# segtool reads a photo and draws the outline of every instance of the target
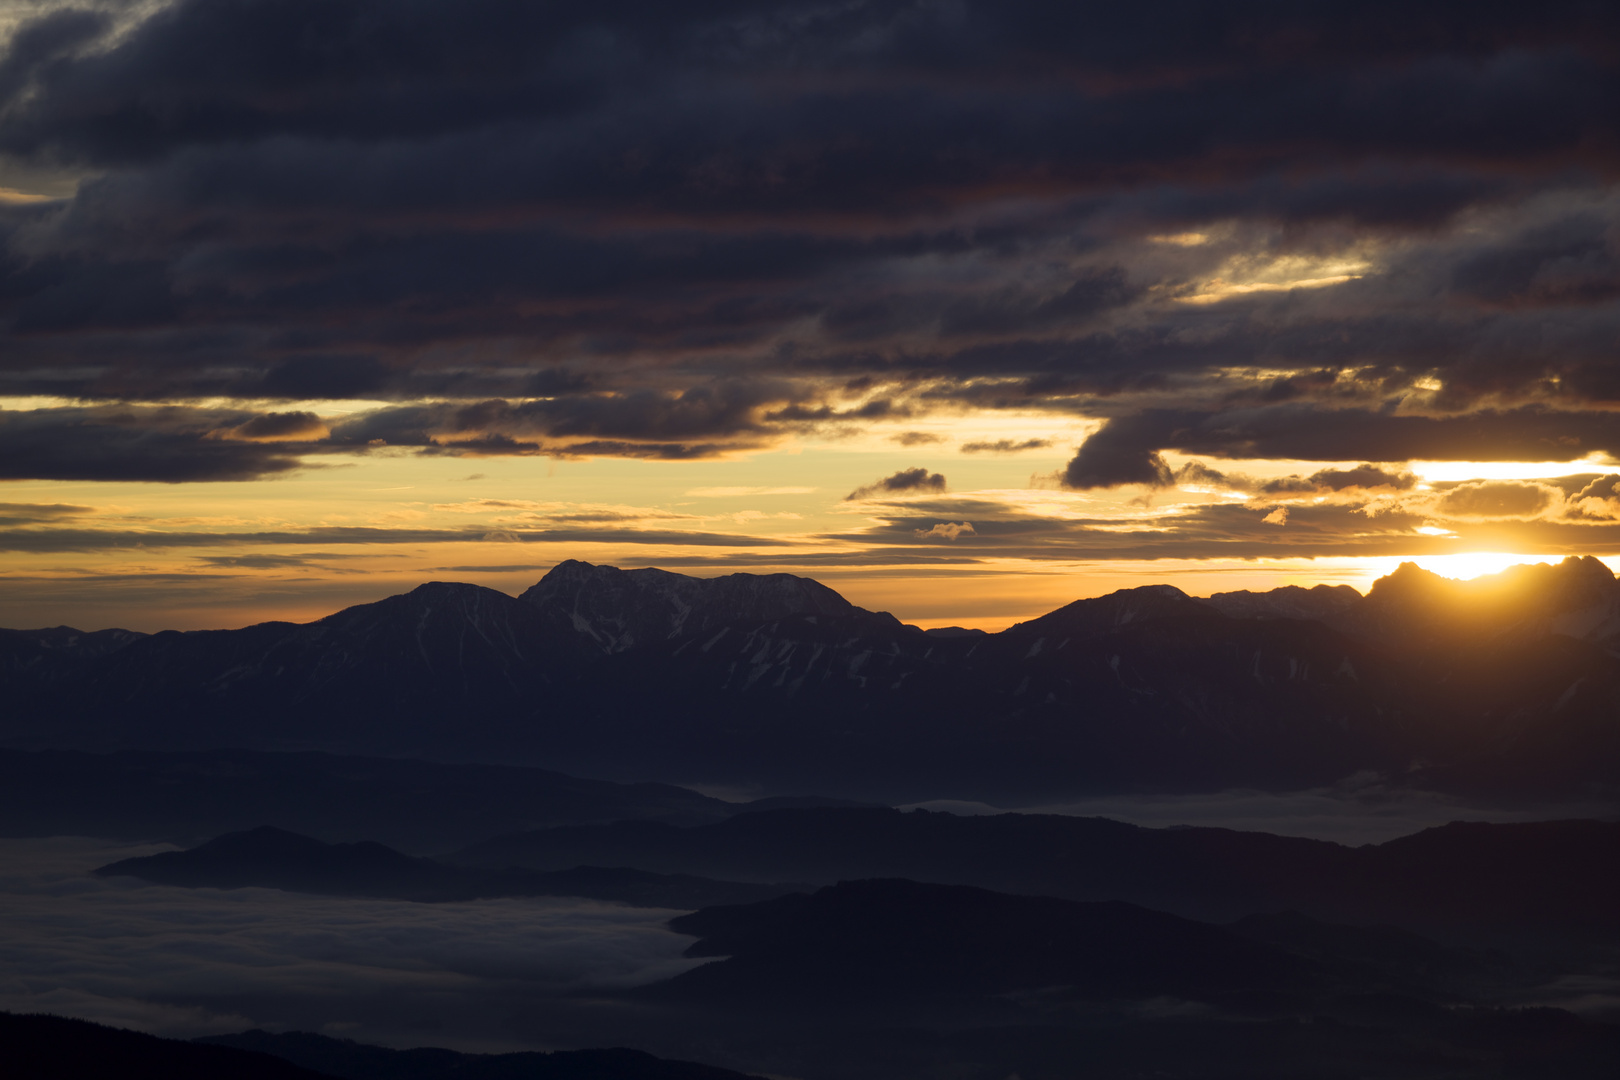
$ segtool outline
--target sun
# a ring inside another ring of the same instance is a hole
[[[1447,578],[1465,580],[1496,573],[1516,565],[1530,563],[1555,563],[1561,561],[1561,555],[1533,555],[1499,552],[1465,552],[1451,554],[1414,556],[1407,560],[1415,563],[1424,569]]]

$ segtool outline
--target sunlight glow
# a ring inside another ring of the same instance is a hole
[[[1497,573],[1515,565],[1534,563],[1556,563],[1562,561],[1562,555],[1532,555],[1498,552],[1468,552],[1442,555],[1424,555],[1414,556],[1407,560],[1443,577],[1462,580],[1466,580]]]
[[[1480,462],[1458,461],[1418,461],[1409,463],[1410,470],[1426,483],[1447,483],[1480,480],[1526,480],[1545,479],[1611,471],[1616,466],[1599,455],[1589,455],[1581,459],[1559,462]]]

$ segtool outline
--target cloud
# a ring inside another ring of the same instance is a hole
[[[927,530],[921,529],[914,530],[914,535],[921,539],[942,539],[950,541],[954,541],[964,534],[972,535],[976,530],[971,522],[964,521],[957,523],[944,522],[936,524]]]
[[[1371,464],[1363,464],[1353,468],[1341,470],[1329,469],[1320,470],[1305,478],[1294,475],[1272,479],[1258,485],[1258,490],[1267,494],[1304,494],[1366,490],[1408,491],[1417,484],[1417,477],[1409,471],[1391,469]]]
[[[1573,516],[1603,519],[1620,518],[1620,475],[1611,474],[1593,480],[1569,498],[1568,506]]]
[[[414,545],[476,542],[491,539],[526,543],[663,545],[709,547],[791,547],[790,540],[753,535],[629,527],[568,528],[506,527],[492,533],[487,525],[453,529],[364,526],[321,526],[270,531],[189,531],[181,529],[117,530],[113,529],[41,527],[0,532],[0,550],[26,553],[215,548],[255,545],[304,545],[312,543],[350,545]]]
[[[11,527],[55,522],[67,518],[93,513],[94,507],[71,504],[45,504],[0,502],[0,526]]]
[[[1060,481],[1064,487],[1079,490],[1114,487],[1130,484],[1158,487],[1169,486],[1173,481],[1173,473],[1157,450],[1137,443],[1122,426],[1112,420],[1086,440],[1061,474]]]
[[[968,442],[960,445],[959,451],[963,453],[994,453],[999,454],[1016,453],[1028,450],[1048,448],[1052,445],[1052,440],[1033,438],[1020,441],[1006,440]]]
[[[915,467],[902,470],[868,485],[862,486],[846,496],[845,501],[867,499],[875,495],[932,492],[944,492],[946,485],[944,474],[930,473],[923,467]]]
[[[919,431],[905,431],[889,437],[891,441],[905,447],[927,445],[944,441],[944,436],[936,433]]]
[[[298,411],[277,413],[266,413],[219,432],[220,437],[258,442],[309,441],[324,439],[329,433],[326,424],[314,413]]]
[[[0,411],[0,479],[138,481],[167,483],[251,480],[287,472],[299,467],[299,460],[275,444],[214,438],[206,417],[183,411],[103,408],[95,409],[62,408],[22,412]]]
[[[1515,481],[1482,481],[1462,484],[1447,490],[1434,504],[1435,512],[1446,517],[1469,518],[1529,518],[1538,516],[1555,505],[1562,505],[1564,494],[1551,486]]]
[[[321,565],[332,560],[352,557],[341,553],[309,553],[297,555],[259,554],[199,556],[200,561],[210,567],[258,570],[296,569]]]
[[[1223,411],[1149,410],[1110,419],[1084,443],[1063,474],[1067,486],[1083,489],[1135,483],[1166,487],[1172,477],[1159,452],[1167,450],[1224,457],[1340,461],[1364,456],[1356,452],[1372,444],[1398,460],[1532,461],[1565,458],[1620,445],[1620,433],[1610,413],[1599,411],[1562,412],[1538,407],[1480,411],[1457,415],[1414,415],[1359,408],[1335,408],[1293,403]],[[1314,485],[1331,488],[1367,480],[1398,487],[1407,483],[1400,475],[1365,466],[1341,473],[1322,471],[1311,478]]]
[[[429,1018],[444,1025],[435,1038],[511,1038],[477,1018],[484,1009],[505,1017],[515,1005],[544,1009],[547,1000],[575,992],[654,981],[694,966],[679,955],[689,942],[662,926],[673,912],[563,899],[427,904],[299,895],[270,889],[192,890],[89,876],[89,870],[114,860],[154,850],[79,838],[3,841],[5,870],[0,875],[0,955],[5,955],[8,979],[0,988],[0,1007],[17,1012],[48,1011],[183,1037],[261,1026],[316,1030],[333,1021],[348,1022],[347,1037],[385,1041],[413,1037],[406,1025]]]
[[[1615,450],[1618,195],[1613,15],[1599,4],[1440,5],[1415,22],[1395,5],[1221,5],[1192,20],[1158,2],[1083,20],[1039,0],[814,8],[766,0],[724,5],[515,5],[498,0],[355,1],[311,10],[294,0],[178,3],[29,11],[0,59],[0,148],[9,168],[66,174],[60,200],[0,199],[0,394],[116,405],[226,402],[213,428],[144,429],[87,417],[77,439],[1,447],[13,478],[177,481],[276,477],[314,453],[360,452],[377,442],[430,455],[705,460],[945,410],[1009,409],[1103,422],[1062,472],[1073,490],[1172,483],[1165,453],[1312,461],[1549,460]],[[335,416],[338,399],[388,406],[318,426],[268,417]],[[1012,439],[963,444],[962,453],[1010,453],[1046,447]]]

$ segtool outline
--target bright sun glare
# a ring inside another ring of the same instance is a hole
[[[1530,563],[1555,563],[1561,561],[1562,555],[1529,555],[1499,552],[1467,552],[1441,555],[1422,555],[1403,560],[1414,562],[1424,569],[1446,578],[1467,579],[1497,573],[1514,565]]]

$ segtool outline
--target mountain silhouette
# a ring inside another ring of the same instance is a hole
[[[666,875],[632,869],[580,866],[558,871],[480,870],[443,864],[430,859],[408,856],[373,841],[332,845],[269,826],[219,837],[195,848],[121,860],[96,869],[99,876],[132,876],[156,883],[195,888],[267,887],[297,892],[436,902],[519,896],[569,896],[622,902],[638,906],[690,909],[717,904],[745,903],[801,889],[798,884],[751,884],[710,880],[690,875]]]
[[[0,836],[84,835],[131,840],[161,840],[190,845],[219,834],[269,824],[329,841],[378,840],[416,855],[444,851],[514,830],[647,818],[694,825],[753,809],[749,804],[729,803],[674,785],[651,783],[621,784],[528,767],[333,755],[315,752],[273,753],[246,750],[85,752],[0,750]],[[759,805],[776,806],[790,800],[776,799]]]
[[[758,1080],[733,1071],[685,1061],[671,1061],[632,1049],[592,1049],[571,1051],[468,1054],[439,1048],[391,1049],[305,1032],[273,1033],[257,1029],[235,1034],[200,1038],[195,1043],[271,1055],[341,1080]]]
[[[685,1061],[671,1061],[632,1049],[597,1049],[544,1053],[468,1054],[434,1048],[395,1050],[303,1032],[270,1033],[260,1030],[181,1041],[59,1016],[0,1012],[0,1046],[4,1047],[4,1074],[17,1080],[86,1080],[108,1077],[132,1080],[468,1080],[751,1080],[745,1074]]]
[[[1079,996],[1208,998],[1258,991],[1301,993],[1326,983],[1318,965],[1209,925],[1119,902],[1080,903],[1047,897],[1015,896],[975,888],[892,880],[864,880],[747,905],[710,908],[672,919],[671,929],[700,938],[685,955],[726,958],[688,971],[654,988],[659,997],[757,1000],[763,997],[818,1001],[1000,994],[1055,987]]]
[[[1611,854],[1620,848],[1620,824],[1586,821],[1491,824],[1453,823],[1380,844],[1353,848],[1331,842],[1215,828],[1145,828],[1100,818],[1015,814],[964,817],[919,809],[772,810],[687,829],[647,821],[538,831],[488,841],[444,858],[459,865],[545,869],[593,863],[742,880],[803,880],[826,885],[840,880],[891,877],[1085,901],[1121,900],[1193,918],[1227,921],[1252,913],[1295,910],[1333,921],[1394,924],[1416,930],[1620,940],[1620,869]]]
[[[1406,564],[1359,599],[1337,588],[1192,598],[1169,586],[1150,586],[1079,601],[995,634],[931,634],[853,605],[819,583],[785,574],[710,578],[564,562],[519,598],[471,585],[435,583],[305,625],[268,623],[239,630],[87,635],[65,630],[8,633],[0,643],[0,681],[14,706],[0,722],[0,742],[15,748],[318,750],[368,756],[497,761],[624,778],[763,783],[895,803],[949,795],[1008,802],[1108,790],[1300,789],[1370,770],[1472,795],[1611,796],[1620,784],[1620,649],[1620,582],[1596,559],[1573,559],[1458,584]]]

